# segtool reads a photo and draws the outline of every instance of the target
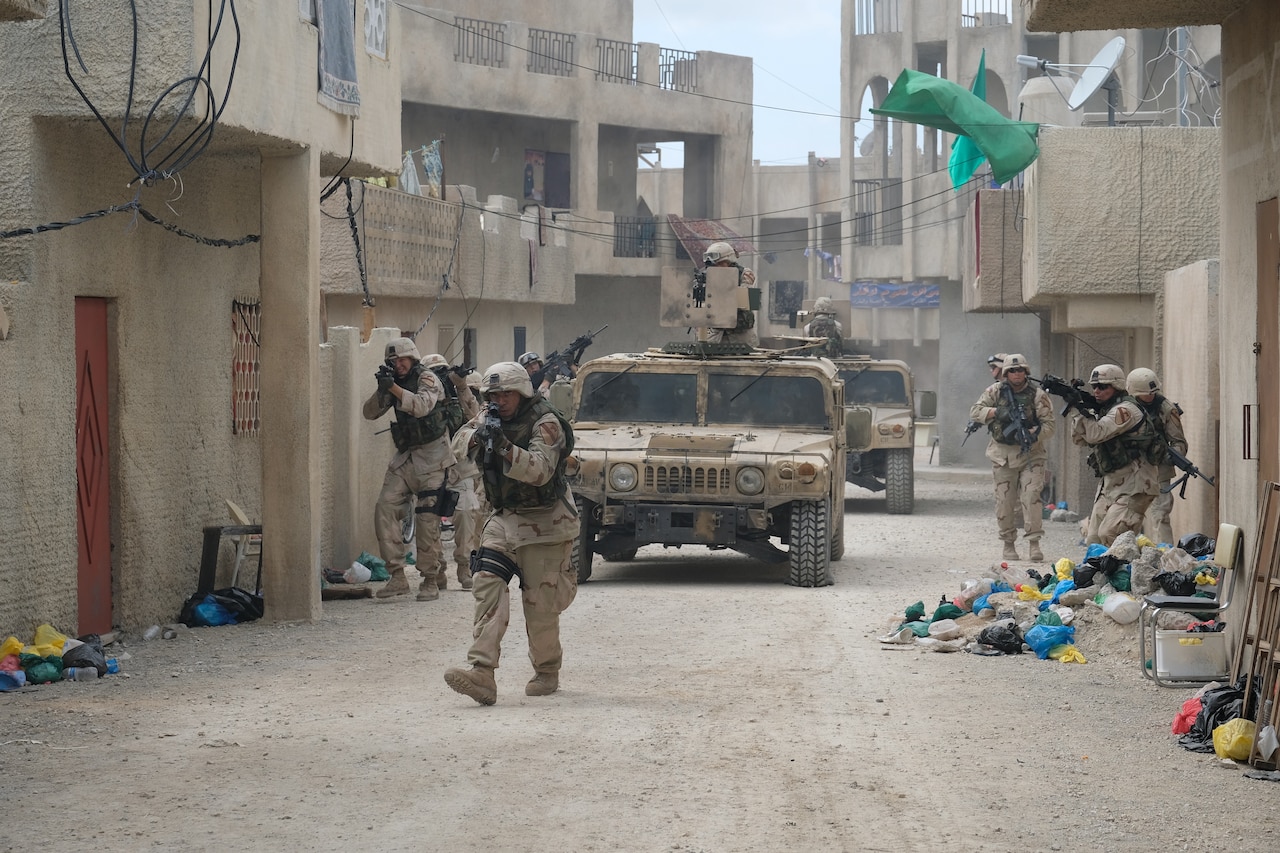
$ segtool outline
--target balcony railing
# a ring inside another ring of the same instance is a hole
[[[530,28],[528,43],[529,52],[527,68],[528,72],[567,77],[575,76],[576,35],[561,32]]]
[[[858,179],[852,181],[854,206],[852,222],[853,240],[855,245],[867,246],[900,245],[902,241],[902,180],[895,178],[881,179]]]
[[[653,258],[659,255],[657,244],[657,233],[659,221],[656,217],[632,217],[614,216],[614,239],[613,256],[623,258]]]
[[[856,0],[854,31],[854,35],[870,35],[902,32],[900,0]]]
[[[502,68],[506,68],[506,24],[462,17],[454,17],[457,36],[454,61],[484,66]]]
[[[597,38],[597,49],[596,80],[610,82],[635,85],[636,73],[638,49],[635,43],[624,42]]]
[[[660,88],[685,92],[695,92],[697,88],[697,64],[696,53],[665,48],[660,48],[659,57],[659,68]]]
[[[1011,0],[963,0],[961,11],[961,27],[980,27],[1005,26],[1011,24]]]

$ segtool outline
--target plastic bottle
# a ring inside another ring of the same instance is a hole
[[[85,681],[96,680],[99,676],[98,670],[94,667],[71,667],[63,669],[62,673],[64,681]]]
[[[161,629],[159,625],[152,625],[144,631],[143,638],[145,640],[153,640],[157,638],[161,635]]]

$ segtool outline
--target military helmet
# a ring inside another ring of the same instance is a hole
[[[421,362],[421,356],[415,344],[412,339],[405,337],[401,337],[392,340],[386,346],[384,354],[384,358],[388,361],[403,357],[408,357],[417,362]]]
[[[738,258],[738,253],[729,242],[719,241],[709,245],[704,253],[703,259],[705,264],[712,265],[726,260],[736,262]]]
[[[1029,372],[1028,364],[1022,354],[1013,353],[1005,355],[1002,361],[1002,371],[1005,375],[1012,369],[1019,368]]]
[[[531,398],[535,395],[528,373],[523,366],[516,362],[498,362],[485,370],[480,380],[480,390],[482,394],[487,394],[500,391],[515,391],[527,398]]]
[[[824,296],[816,298],[813,309],[815,314],[824,314],[834,313],[832,301],[829,297]]]
[[[433,353],[427,355],[421,359],[420,363],[425,367],[429,369],[447,368],[449,366],[448,362],[442,355]]]
[[[467,385],[474,391],[478,392],[481,387],[482,381],[482,375],[477,371],[473,370],[464,377]]]
[[[987,358],[987,364],[990,366],[1002,365],[1007,355],[1004,353],[995,353]]]
[[[1089,379],[1090,385],[1099,384],[1110,385],[1119,390],[1125,390],[1125,374],[1119,366],[1112,364],[1102,364],[1094,368]]]
[[[1126,389],[1129,394],[1138,395],[1154,394],[1160,390],[1159,380],[1154,372],[1148,368],[1137,368],[1130,372],[1126,380]]]
[[[526,366],[534,362],[541,362],[542,360],[541,356],[537,353],[532,351],[528,351],[519,356],[518,360],[518,364],[522,366]]]

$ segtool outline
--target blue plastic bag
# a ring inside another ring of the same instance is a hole
[[[212,595],[208,595],[202,602],[193,608],[193,621],[196,626],[217,626],[237,624],[235,615],[215,599]]]
[[[1074,580],[1071,577],[1057,582],[1053,595],[1049,600],[1042,601],[1039,606],[1039,610],[1044,611],[1052,604],[1056,604],[1060,596],[1064,593],[1076,588]]]
[[[1098,543],[1088,545],[1085,556],[1085,560],[1095,557],[1104,556],[1108,550],[1108,546]]]
[[[1039,659],[1047,659],[1050,650],[1057,645],[1074,644],[1074,626],[1057,626],[1035,625],[1024,634],[1024,641],[1035,653]]]
[[[983,595],[974,600],[972,610],[975,614],[980,613],[985,609],[992,609],[989,603],[990,593],[987,594]]]

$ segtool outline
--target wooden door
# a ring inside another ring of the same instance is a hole
[[[108,330],[107,300],[99,298],[75,298],[75,333],[77,357],[76,397],[77,530],[78,534],[78,633],[106,633],[112,628],[109,456],[109,413],[107,400]]]

